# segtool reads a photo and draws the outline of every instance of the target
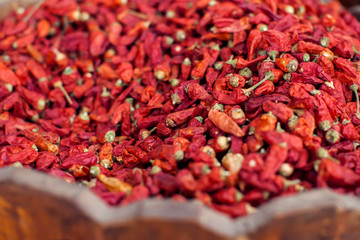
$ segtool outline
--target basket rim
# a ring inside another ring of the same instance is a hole
[[[13,184],[17,185],[45,193],[57,198],[65,200],[72,204],[91,220],[103,226],[120,226],[129,221],[133,221],[149,219],[157,219],[171,221],[184,221],[196,224],[209,231],[224,237],[235,237],[249,235],[270,223],[272,220],[296,215],[311,211],[315,208],[319,210],[329,208],[340,210],[345,210],[360,211],[360,199],[354,196],[346,195],[342,195],[329,189],[320,189],[312,190],[291,196],[280,197],[273,199],[259,207],[257,212],[246,216],[233,219],[226,215],[203,205],[197,201],[191,200],[187,202],[179,202],[169,199],[148,199],[132,203],[126,206],[110,206],[101,200],[98,196],[85,186],[66,182],[60,179],[42,172],[23,168],[11,167],[0,168],[0,189],[2,184]]]

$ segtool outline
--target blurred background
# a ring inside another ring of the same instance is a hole
[[[344,5],[351,6],[358,4],[360,4],[360,1],[358,0],[342,0],[341,3],[342,1]]]
[[[340,0],[341,3],[347,8],[348,8],[349,11],[353,13],[358,20],[360,20],[360,0]]]
[[[20,6],[25,6],[32,3],[33,3],[39,0],[0,0],[0,19],[6,16],[9,11],[15,9]],[[360,0],[338,0],[359,20],[360,20]],[[325,0],[318,0],[321,1],[327,1]]]

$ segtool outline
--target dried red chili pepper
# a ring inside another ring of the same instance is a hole
[[[297,59],[289,54],[284,54],[279,58],[277,58],[275,62],[277,67],[279,67],[282,71],[291,73],[296,71],[299,65]]]
[[[218,127],[225,132],[228,133],[232,134],[238,137],[242,137],[244,134],[240,127],[227,115],[226,114],[214,109],[211,109],[209,112],[209,119]]]
[[[71,155],[65,159],[64,160],[61,165],[62,167],[67,169],[71,167],[72,165],[77,164],[79,165],[91,167],[93,165],[97,162],[97,158],[94,153],[90,152],[85,152],[81,153],[75,153]]]
[[[39,150],[50,152],[56,155],[58,153],[59,149],[57,145],[53,144],[40,135],[36,133],[32,132],[28,130],[24,130],[22,133],[24,136],[34,143]]]
[[[360,30],[357,22],[335,1],[327,4],[297,3],[282,0],[259,3],[239,3],[215,1],[195,1],[190,8],[187,3],[163,1],[158,4],[140,3],[130,1],[119,6],[114,2],[85,2],[49,0],[22,15],[12,15],[1,24],[0,49],[3,53],[0,63],[0,133],[1,137],[0,166],[12,164],[41,170],[70,182],[78,181],[88,186],[110,205],[123,205],[153,196],[164,196],[175,199],[196,199],[211,207],[235,217],[252,212],[254,207],[266,202],[269,196],[284,196],[308,189],[326,186],[358,195],[360,169],[358,152],[360,121],[358,89]]]
[[[207,101],[209,102],[213,100],[213,97],[200,85],[196,83],[190,83],[187,88],[187,93],[190,98],[194,100],[198,100]]]
[[[248,36],[247,44],[248,54],[248,60],[250,61],[254,58],[254,54],[255,50],[262,40],[263,37],[261,31],[256,29],[252,30],[251,30]]]

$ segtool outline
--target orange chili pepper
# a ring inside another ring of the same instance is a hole
[[[58,154],[59,149],[57,145],[51,143],[44,138],[39,134],[28,130],[23,130],[23,132],[22,132],[24,136],[34,143],[39,150],[44,151],[50,152],[56,155]]]
[[[118,78],[118,74],[113,69],[110,65],[109,63],[102,63],[98,68],[97,72],[100,77],[107,79],[116,79]]]
[[[278,58],[275,60],[276,66],[280,68],[282,71],[291,73],[296,71],[299,65],[297,59],[289,54],[284,54],[279,58]]]
[[[50,25],[49,21],[48,21],[45,19],[41,19],[37,24],[37,36],[40,38],[44,38],[49,35],[51,25]]]
[[[102,183],[103,183],[106,188],[111,192],[124,192],[128,194],[132,191],[132,187],[131,185],[116,178],[112,177],[106,177],[106,176],[102,174],[98,174],[100,175],[97,175],[97,179]]]
[[[107,142],[101,147],[101,148],[98,154],[98,157],[101,165],[106,168],[112,168],[113,164],[113,158],[112,160],[113,151],[113,147],[111,143]]]
[[[211,109],[209,112],[208,116],[212,123],[216,126],[223,131],[227,133],[232,134],[235,136],[240,137],[244,136],[245,134],[237,124],[225,113],[219,111],[215,109]]]
[[[26,45],[27,50],[29,53],[36,61],[40,63],[44,62],[44,57],[33,45],[29,44]]]

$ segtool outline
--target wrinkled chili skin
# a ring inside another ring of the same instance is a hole
[[[182,1],[161,1],[155,4],[145,1],[48,0],[22,12],[12,13],[0,23],[0,166],[15,166],[38,170],[70,182],[77,182],[88,187],[109,205],[120,206],[152,197],[165,197],[180,201],[195,199],[205,205],[233,217],[245,216],[271,198],[289,195],[319,187],[333,188],[340,192],[359,196],[360,172],[360,116],[358,98],[360,71],[360,25],[336,0],[328,1],[307,0],[302,2],[281,0],[258,3],[235,3],[227,1],[194,1],[190,4]]]

